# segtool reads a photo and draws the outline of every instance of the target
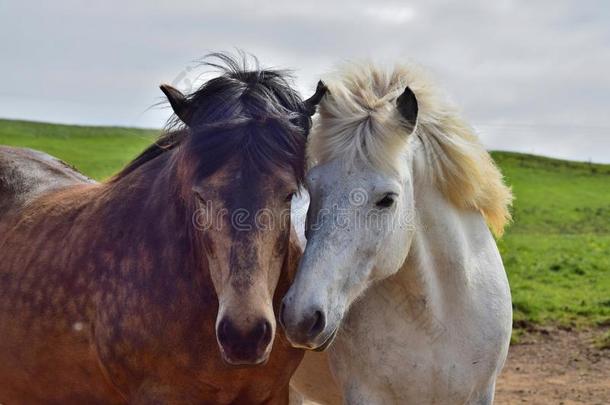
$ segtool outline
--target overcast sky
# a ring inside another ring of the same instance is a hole
[[[487,148],[521,151],[571,159],[610,162],[610,3],[606,0],[513,1],[509,0],[451,1],[280,1],[165,1],[133,0],[90,2],[71,0],[35,1],[0,0],[0,117],[68,123],[160,127],[168,117],[169,110],[149,107],[162,99],[157,84],[168,81],[185,90],[200,71],[191,69],[194,60],[211,51],[241,48],[258,56],[264,66],[294,68],[298,87],[306,96],[312,91],[319,76],[341,61],[368,58],[385,62],[414,61],[428,67],[475,127]]]

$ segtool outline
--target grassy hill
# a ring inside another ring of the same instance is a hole
[[[498,243],[510,280],[517,325],[526,322],[587,326],[597,324],[610,325],[610,166],[557,160],[536,156],[503,152],[493,152],[493,157],[501,168],[516,197],[513,209],[514,222],[505,235]]]
[[[583,326],[610,325],[610,165],[570,162],[516,153],[494,152],[493,156],[513,188],[516,198],[514,205],[514,222],[502,239],[498,242],[510,280],[515,311],[515,322],[518,327],[529,323]],[[127,128],[70,126],[18,121],[0,120],[0,144],[29,147],[45,151],[70,163],[86,174],[99,180],[106,178],[119,169],[154,139],[159,131]]]
[[[0,144],[5,145],[26,147],[44,151],[73,165],[90,177],[101,180],[110,176],[139,153],[159,134],[159,130],[151,130],[117,127],[96,127],[63,125],[23,121],[5,120],[0,120]]]

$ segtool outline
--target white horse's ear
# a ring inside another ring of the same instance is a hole
[[[170,85],[166,84],[161,84],[160,88],[166,96],[174,112],[182,122],[183,122],[187,125],[190,125],[191,115],[190,103],[184,94],[177,89]]]
[[[410,88],[406,87],[405,91],[397,98],[396,106],[401,115],[409,126],[409,130],[414,130],[417,120],[418,112],[418,103],[416,98],[414,94]]]

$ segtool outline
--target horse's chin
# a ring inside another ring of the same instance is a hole
[[[311,349],[312,351],[319,352],[325,351],[332,343],[337,334],[338,328],[333,331],[325,341],[319,346],[315,348]]]
[[[222,348],[221,351],[221,355],[224,362],[229,365],[240,368],[244,368],[260,366],[265,365],[269,361],[270,353],[269,351],[264,354],[256,359],[239,359],[233,358],[226,353]]]
[[[338,328],[331,332],[322,343],[316,346],[311,343],[300,343],[292,341],[287,335],[288,340],[292,347],[299,349],[318,352],[325,351],[333,342],[338,330]]]

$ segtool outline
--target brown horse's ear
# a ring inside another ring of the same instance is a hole
[[[317,107],[323,97],[328,91],[327,86],[320,80],[317,85],[316,90],[313,96],[308,99],[304,101],[305,110],[309,116],[313,116],[316,113]]]
[[[401,115],[409,126],[410,130],[414,129],[417,121],[418,111],[418,103],[416,98],[414,94],[410,88],[406,87],[404,91],[398,98],[396,104],[397,108]]]
[[[180,119],[183,122],[187,125],[190,125],[191,116],[190,105],[188,100],[185,95],[177,89],[167,84],[161,84],[160,88],[166,96],[174,112]]]

